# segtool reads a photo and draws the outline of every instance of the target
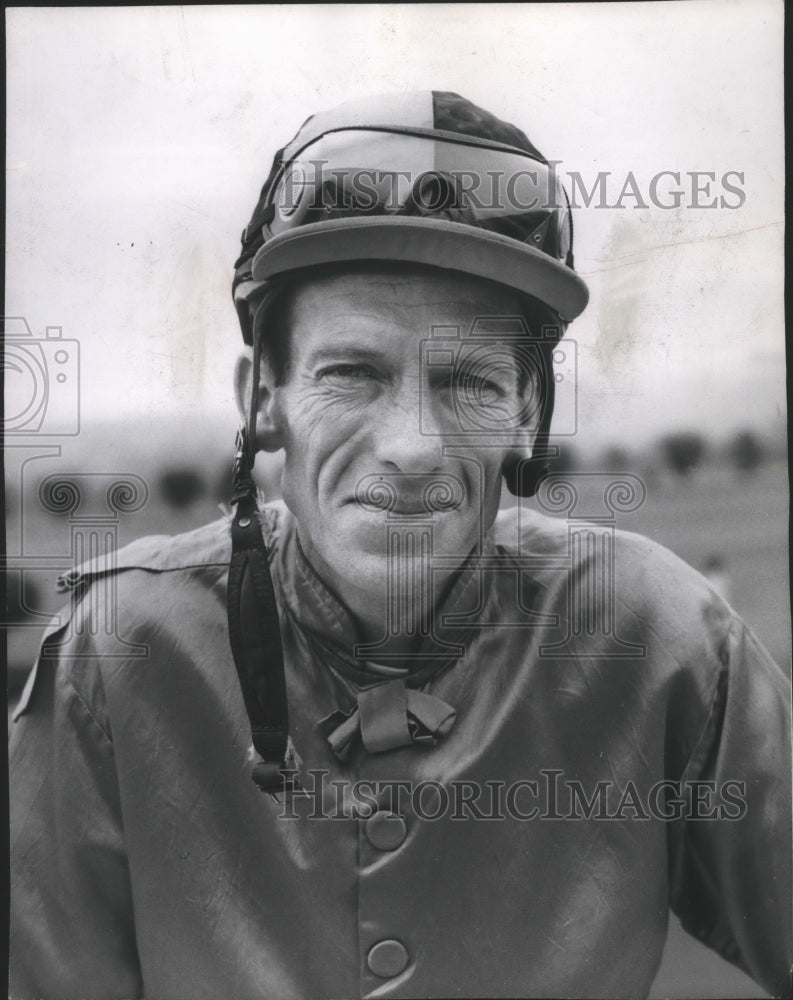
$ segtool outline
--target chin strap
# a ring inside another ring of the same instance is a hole
[[[250,725],[253,745],[260,758],[253,768],[252,778],[262,791],[277,793],[297,787],[295,766],[290,767],[290,752],[287,696],[279,618],[267,551],[258,515],[257,488],[252,476],[257,404],[256,388],[260,357],[260,337],[254,337],[253,379],[249,424],[239,430],[233,469],[233,493],[231,502],[236,508],[232,523],[232,555],[228,580],[228,626],[231,648]]]

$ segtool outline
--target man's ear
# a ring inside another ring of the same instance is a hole
[[[283,435],[276,411],[274,397],[274,379],[267,363],[263,359],[257,379],[257,401],[256,450],[275,452],[283,447]],[[248,346],[238,358],[235,366],[234,379],[235,396],[238,410],[242,422],[247,425],[249,416],[251,393],[253,385],[253,365],[252,350]]]

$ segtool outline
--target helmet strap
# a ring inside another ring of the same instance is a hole
[[[228,581],[228,624],[231,649],[250,725],[253,745],[260,758],[253,768],[252,778],[261,790],[272,794],[293,789],[296,785],[296,773],[289,763],[288,705],[280,628],[275,592],[269,567],[269,557],[258,514],[257,489],[252,473],[255,456],[255,444],[261,340],[255,320],[253,343],[253,372],[248,420],[239,430],[232,477],[233,485],[232,504],[236,506],[231,528],[232,552]],[[264,299],[257,310],[256,321],[260,317]]]

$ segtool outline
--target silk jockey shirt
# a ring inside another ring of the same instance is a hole
[[[12,741],[12,891],[11,994],[14,998],[193,1000],[320,1000],[367,997],[644,997],[662,956],[670,905],[691,932],[776,994],[787,993],[791,961],[789,699],[786,679],[749,630],[698,574],[666,550],[641,536],[567,524],[518,507],[500,514],[478,557],[468,559],[425,638],[421,658],[406,665],[361,656],[352,620],[303,557],[291,514],[274,504],[261,514],[279,604],[294,752],[305,794],[273,797],[253,784],[250,728],[229,646],[226,611],[230,532],[227,519],[179,537],[149,537],[68,576],[73,606],[52,626],[17,711]]]

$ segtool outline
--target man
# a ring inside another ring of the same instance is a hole
[[[647,995],[661,958],[670,905],[689,930],[779,996],[790,987],[788,696],[783,675],[741,621],[699,575],[654,543],[604,527],[550,519],[520,507],[498,514],[502,479],[519,496],[531,495],[542,481],[554,395],[553,350],[565,328],[586,306],[586,288],[573,270],[571,214],[551,168],[522,132],[454,94],[435,92],[353,103],[309,119],[276,160],[243,239],[233,290],[248,350],[236,368],[237,395],[247,423],[235,461],[233,518],[177,538],[151,537],[69,575],[74,614],[50,633],[17,713],[13,747],[12,995],[16,997],[291,998]],[[258,509],[250,463],[257,450],[284,450],[283,504]],[[96,615],[97,593],[115,594],[114,620]],[[556,481],[544,503],[564,509],[564,490]]]

